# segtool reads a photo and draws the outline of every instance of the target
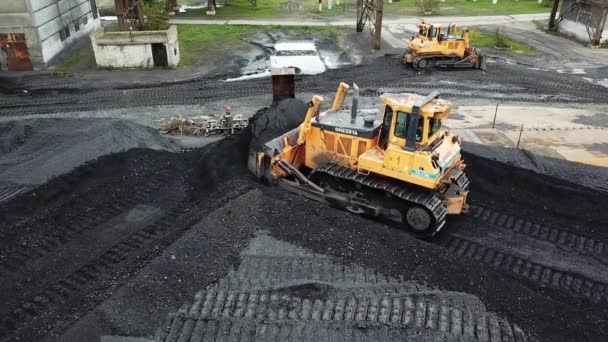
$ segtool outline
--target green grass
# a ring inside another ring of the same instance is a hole
[[[602,48],[608,48],[608,40],[606,40],[599,46]]]
[[[549,12],[550,8],[542,4],[538,4],[536,0],[498,0],[497,4],[493,5],[491,0],[480,0],[475,2],[468,0],[445,0],[445,2],[440,2],[438,8],[433,11],[432,15],[487,15],[510,14],[520,14]],[[390,4],[385,3],[384,9],[386,14],[387,8],[391,8],[390,13],[397,15],[419,15],[423,13],[416,7],[415,0],[403,0]]]
[[[275,30],[281,30],[291,35],[307,35],[324,36],[336,41],[344,28],[340,27],[321,27],[299,26],[260,26],[238,25],[229,25],[178,25],[179,34],[178,36],[180,48],[181,58],[180,66],[207,65],[220,65],[225,57],[231,52],[245,47],[248,43],[242,39],[247,36],[260,32],[265,32]]]
[[[475,47],[495,47],[496,43],[496,33],[487,33],[479,31],[474,29],[470,33],[471,45]],[[534,56],[538,53],[534,47],[519,41],[514,40],[506,36],[511,45],[512,49],[508,51],[514,54],[517,54],[529,56]]]
[[[64,62],[56,67],[55,72],[60,73],[66,73],[71,71],[80,61],[80,50],[77,50],[70,54],[64,61]]]
[[[224,7],[217,9],[215,17],[205,15],[206,10],[195,10],[177,14],[178,16],[215,18],[219,19],[258,18],[262,19],[275,18],[301,18],[316,19],[341,18],[354,18],[356,6],[356,0],[345,0],[338,6],[334,0],[332,10],[327,10],[327,0],[324,0],[323,12],[318,13],[318,0],[302,0],[302,10],[295,11],[282,8],[288,0],[258,0],[257,9],[252,9],[251,3],[247,0],[228,0],[228,4]],[[477,1],[467,0],[447,0],[439,3],[438,9],[434,10],[432,15],[485,15],[542,13],[550,11],[550,7],[544,4],[538,4],[536,0],[498,0],[497,4],[493,5],[491,0],[481,0]],[[390,4],[384,2],[384,14],[387,18],[407,15],[412,16],[419,16],[424,14],[416,7],[415,0],[400,0]]]
[[[238,45],[244,43],[240,40],[240,36],[251,31],[251,27],[247,26],[233,25],[179,25],[178,30],[179,30],[178,37],[180,49],[181,59],[180,65],[187,66],[200,63],[204,58],[208,64],[219,62],[219,57],[230,50],[238,47]]]

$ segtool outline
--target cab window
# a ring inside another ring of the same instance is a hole
[[[405,139],[407,136],[408,116],[409,115],[403,112],[398,112],[397,121],[395,127],[394,135],[397,137]]]
[[[432,118],[430,119],[429,120],[429,137],[430,137],[440,130],[441,126],[441,120]]]
[[[397,117],[397,121],[395,127],[394,136],[405,139],[407,138],[407,132],[409,124],[409,114],[399,111]],[[418,142],[422,141],[424,119],[421,117],[418,122],[418,125],[416,133],[416,141]]]
[[[429,39],[432,39],[436,37],[437,35],[437,28],[436,28],[433,26],[431,26],[430,31]]]
[[[426,37],[428,32],[427,33],[427,28],[425,27],[420,27],[419,31],[419,35]]]

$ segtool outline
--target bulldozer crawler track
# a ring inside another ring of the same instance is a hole
[[[314,170],[315,173],[324,173],[337,178],[347,180],[374,189],[384,191],[404,200],[404,201],[424,207],[432,214],[435,221],[435,228],[431,236],[441,229],[445,224],[445,218],[447,213],[442,201],[432,191],[426,191],[407,186],[401,183],[378,177],[371,174],[367,175],[346,167],[337,164],[329,163]]]

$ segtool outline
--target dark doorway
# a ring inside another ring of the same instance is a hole
[[[27,44],[25,38],[25,34],[21,33],[14,34],[0,34],[0,40],[1,52],[4,58],[3,58],[7,66],[8,71],[29,71],[33,70],[33,66],[31,62]]]
[[[154,65],[156,67],[168,67],[167,50],[164,44],[160,43],[154,43],[156,44],[152,44],[152,50]]]

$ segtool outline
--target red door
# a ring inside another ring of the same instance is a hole
[[[30,58],[30,57],[25,38],[25,34],[21,33],[17,33],[15,34],[0,34],[0,41],[1,51],[6,62],[9,71],[27,71],[34,70]]]

